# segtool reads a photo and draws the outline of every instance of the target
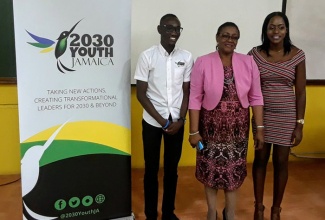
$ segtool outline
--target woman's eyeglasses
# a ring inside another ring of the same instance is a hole
[[[182,32],[183,28],[178,26],[176,27],[175,27],[171,25],[162,25],[162,26],[166,33],[172,33],[174,31],[178,34]]]
[[[239,37],[240,36],[232,36],[227,34],[223,34],[221,35],[220,35],[223,40],[230,40],[231,39],[233,41],[238,41]]]

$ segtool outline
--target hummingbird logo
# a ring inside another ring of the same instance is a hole
[[[62,128],[67,124],[69,120],[56,129],[56,130],[49,138],[44,145],[36,145],[27,150],[21,161],[21,168],[22,190],[22,195],[23,197],[33,190],[37,183],[39,178],[40,169],[39,162],[45,152],[50,146]],[[27,206],[23,200],[23,207],[24,219],[46,220],[57,219],[57,217],[43,216],[36,213]],[[27,218],[26,216],[29,216],[33,218]]]
[[[68,40],[67,40],[70,35],[75,28],[81,20],[80,20],[69,30],[71,31],[63,31],[58,38],[57,41],[55,48],[55,56],[57,60],[57,67],[60,72],[65,73],[65,71],[76,71],[74,70],[69,68],[62,64],[62,63],[59,58],[64,54],[67,48]],[[31,33],[26,30],[26,31],[36,42],[26,42],[34,47],[43,48],[40,52],[41,53],[45,53],[49,52],[53,50],[53,49],[52,45],[56,42],[49,39],[43,37],[37,36]]]

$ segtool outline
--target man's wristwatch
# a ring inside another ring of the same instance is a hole
[[[300,119],[296,120],[296,122],[303,125],[304,123],[304,119]]]
[[[181,117],[177,120],[179,121],[183,121],[183,124],[187,123],[186,122],[186,118],[185,117]]]

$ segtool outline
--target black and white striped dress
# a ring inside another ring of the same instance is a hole
[[[257,48],[253,48],[249,53],[254,59],[258,66],[261,77],[261,84],[264,101],[264,114],[265,136],[265,142],[283,146],[292,146],[291,141],[292,133],[296,125],[296,99],[293,87],[295,80],[295,70],[298,64],[304,60],[305,60],[305,54],[302,50],[298,50],[297,54],[292,57],[292,59],[286,61],[273,63],[267,61],[258,53]]]

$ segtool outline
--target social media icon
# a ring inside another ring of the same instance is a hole
[[[55,209],[61,211],[59,210],[63,210],[66,206],[67,204],[65,200],[61,199],[60,199],[56,201],[54,205]]]
[[[75,208],[79,206],[80,204],[80,199],[77,197],[72,197],[69,201],[69,205],[71,208]]]
[[[96,203],[100,204],[104,202],[105,200],[105,196],[102,194],[98,194],[95,198]]]
[[[93,204],[93,198],[90,196],[85,196],[82,200],[82,204],[87,207],[87,206],[91,206],[89,205]]]

